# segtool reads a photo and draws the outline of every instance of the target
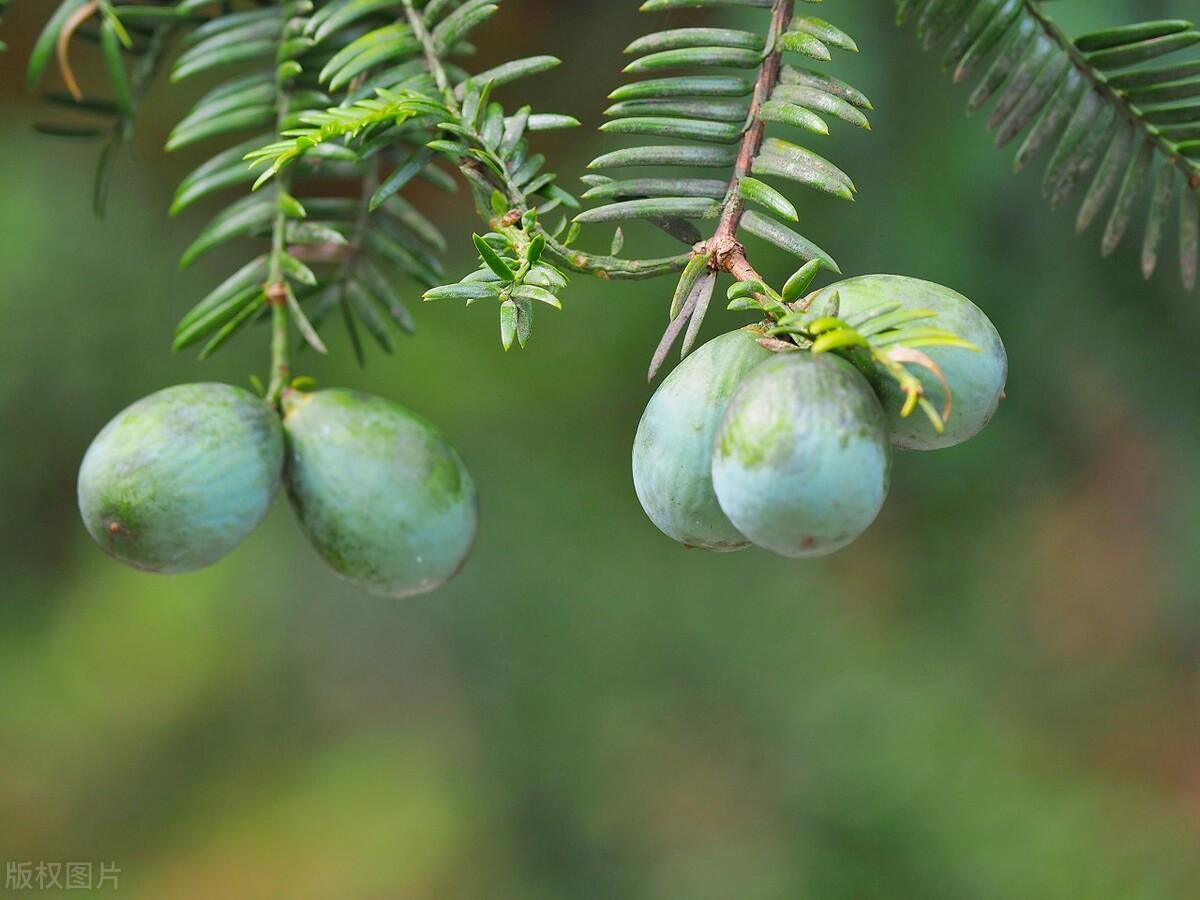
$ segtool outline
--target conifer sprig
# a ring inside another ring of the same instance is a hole
[[[847,33],[824,19],[797,11],[797,0],[649,0],[641,8],[649,12],[687,7],[739,6],[763,11],[764,32],[715,27],[672,27],[634,41],[625,51],[636,58],[624,70],[642,77],[613,91],[603,131],[645,139],[649,142],[606,153],[589,164],[592,170],[651,170],[654,175],[624,178],[591,174],[586,198],[604,202],[576,216],[578,224],[648,221],[690,245],[673,303],[671,320],[649,369],[652,378],[675,340],[683,336],[683,355],[688,352],[710,306],[718,272],[728,272],[741,282],[762,282],[741,239],[745,234],[837,273],[841,271],[833,257],[797,229],[800,213],[793,200],[772,182],[785,182],[851,201],[857,189],[849,175],[809,146],[829,133],[831,121],[867,130],[871,103],[860,90],[815,67],[831,61],[834,50],[858,52],[858,45]],[[715,177],[694,176],[696,170],[710,170]]]
[[[398,278],[414,281],[429,299],[498,300],[503,345],[526,344],[538,301],[557,308],[570,271],[612,279],[678,275],[668,326],[651,366],[652,375],[678,340],[685,355],[693,346],[722,272],[735,277],[735,303],[751,304],[794,344],[796,314],[750,262],[758,242],[786,250],[803,262],[801,272],[841,271],[834,257],[809,238],[798,186],[852,201],[853,178],[817,150],[831,126],[869,129],[867,96],[826,69],[836,54],[860,49],[850,34],[809,12],[811,0],[645,0],[645,12],[736,7],[762,15],[758,29],[732,28],[710,18],[648,34],[628,45],[630,81],[613,92],[603,132],[634,140],[593,160],[581,204],[530,145],[538,131],[579,125],[573,118],[495,99],[500,89],[558,66],[552,55],[515,59],[474,74],[465,67],[475,32],[501,10],[500,0],[61,0],[32,49],[27,77],[34,89],[55,69],[64,88],[44,97],[75,117],[37,126],[50,135],[102,139],[93,200],[102,212],[117,150],[131,139],[142,95],[169,62],[172,82],[219,78],[170,132],[168,151],[218,145],[175,191],[172,216],[235,191],[184,252],[183,266],[232,241],[261,242],[257,252],[181,318],[174,343],[209,354],[256,320],[274,320],[275,382],[281,377],[280,333],[295,325],[306,345],[323,351],[322,326],[338,310],[361,359],[364,331],[390,351],[394,332],[413,328]],[[1193,58],[1200,32],[1184,20],[1151,21],[1067,39],[1047,13],[1044,0],[895,0],[899,21],[912,24],[926,48],[940,47],[955,80],[979,79],[968,106],[992,105],[988,123],[1002,145],[1024,135],[1016,156],[1018,169],[1052,146],[1042,186],[1055,207],[1087,184],[1076,222],[1082,231],[1106,213],[1101,249],[1113,253],[1138,218],[1144,217],[1141,263],[1147,278],[1156,270],[1173,217],[1184,284],[1194,288],[1200,264],[1200,61]],[[415,178],[454,191],[447,164],[461,176],[486,227],[475,239],[479,268],[449,286],[440,261],[446,240],[405,194]],[[628,253],[627,231],[648,224],[682,243],[679,253],[651,259]],[[102,86],[80,85],[74,61],[89,51],[84,43],[95,43],[105,72]],[[855,331],[840,326],[805,339],[841,342]],[[606,226],[604,251],[583,249],[595,225]]]
[[[1042,192],[1054,208],[1064,203],[1083,185],[1088,184],[1076,218],[1077,231],[1086,231],[1108,210],[1100,246],[1105,257],[1117,250],[1137,218],[1144,222],[1140,262],[1147,280],[1156,270],[1170,219],[1177,218],[1179,260],[1183,283],[1190,290],[1196,287],[1200,239],[1200,60],[1194,52],[1200,44],[1200,31],[1184,19],[1168,19],[1110,28],[1070,40],[1055,23],[1041,0],[896,0],[899,23],[915,23],[915,32],[926,50],[942,47],[943,65],[957,82],[979,76],[967,106],[974,113],[994,100],[986,122],[1000,147],[1025,134],[1014,159],[1018,172],[1028,166],[1040,152],[1053,148],[1042,179]]]

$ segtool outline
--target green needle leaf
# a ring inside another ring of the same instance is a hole
[[[485,240],[477,234],[473,234],[472,238],[478,252],[484,263],[502,280],[506,282],[512,282],[516,280],[516,275],[505,262]]]

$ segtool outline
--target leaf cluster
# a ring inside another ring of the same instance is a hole
[[[791,15],[792,3],[726,2],[710,0],[682,3],[651,1],[642,6],[645,11],[714,6],[770,7],[775,14],[768,33],[709,27],[672,28],[646,35],[625,48],[635,58],[625,69],[626,73],[651,76],[624,85],[612,92],[603,132],[655,140],[603,154],[588,165],[592,170],[666,168],[654,177],[616,178],[592,174],[585,198],[606,201],[576,217],[580,223],[650,220],[691,245],[704,237],[691,222],[720,222],[731,209],[749,206],[737,223],[747,232],[805,259],[821,259],[831,271],[840,271],[832,257],[790,226],[800,218],[794,203],[766,179],[780,179],[843,199],[854,199],[854,181],[836,165],[795,139],[795,131],[810,139],[828,134],[831,120],[868,130],[870,101],[853,86],[809,66],[831,60],[831,48],[857,52],[858,46],[846,32],[815,16]],[[695,170],[725,170],[724,178],[691,177]],[[762,137],[765,125],[779,126],[789,137]],[[753,143],[740,167],[738,159],[748,135]],[[697,70],[695,74],[659,74],[676,70]],[[804,59],[808,65],[791,64],[792,57]]]
[[[937,363],[921,350],[933,347],[958,347],[978,352],[978,347],[950,331],[930,324],[936,313],[930,310],[907,309],[898,303],[883,303],[859,313],[841,317],[837,292],[818,302],[815,295],[804,297],[819,271],[819,260],[804,265],[777,291],[758,280],[739,281],[728,289],[729,310],[758,311],[770,317],[762,344],[775,352],[804,350],[815,353],[836,352],[858,367],[874,384],[883,379],[892,379],[907,399],[900,412],[906,417],[919,407],[940,434],[951,411],[952,398],[949,384]],[[927,370],[939,381],[944,393],[941,409],[927,395],[923,382],[911,371],[913,366]]]
[[[568,278],[560,269],[544,259],[547,238],[536,231],[537,210],[529,210],[521,218],[519,225],[500,225],[502,230],[472,237],[479,255],[480,266],[457,283],[434,288],[424,294],[424,300],[464,300],[468,306],[483,299],[499,301],[501,343],[505,350],[510,349],[515,340],[522,348],[526,345],[532,329],[535,303],[543,303],[555,309],[562,309],[558,294],[568,285]],[[494,203],[497,216],[503,216],[505,207],[503,196],[495,192]]]
[[[497,11],[497,3],[430,1],[421,11],[406,3],[408,23],[395,23],[366,31],[336,54],[322,72],[333,81],[358,76],[377,64],[415,55],[417,73],[390,87],[381,86],[388,79],[375,78],[374,96],[300,115],[300,127],[283,130],[281,138],[246,155],[255,164],[268,163],[255,187],[333,141],[361,162],[402,142],[416,150],[407,163],[395,169],[372,194],[367,208],[372,212],[412,177],[416,169],[442,159],[459,168],[473,192],[482,217],[500,219],[512,208],[523,221],[531,223],[561,205],[578,209],[577,199],[557,185],[555,174],[544,172],[545,156],[530,152],[528,134],[580,124],[570,116],[535,112],[527,105],[510,115],[491,97],[494,89],[522,78],[538,75],[560,64],[553,56],[538,56],[514,60],[472,76],[451,62],[466,34]],[[532,277],[544,277],[547,283],[519,283],[500,298],[502,336],[506,350],[516,340],[524,347],[532,324],[531,300],[537,291],[550,291],[554,306],[566,278],[544,263]],[[527,252],[534,235],[497,234],[498,252]],[[318,35],[349,12],[324,18],[313,32]],[[541,243],[567,230],[565,217],[552,234],[541,234]],[[392,65],[387,72],[397,76],[408,69]],[[419,279],[427,287],[439,286],[440,280]]]
[[[365,330],[385,352],[394,349],[393,332],[412,332],[412,319],[397,288],[397,275],[405,275],[429,286],[443,277],[438,254],[446,248],[444,238],[422,214],[397,195],[379,199],[371,215],[380,172],[387,166],[452,190],[454,181],[420,157],[419,142],[405,141],[412,112],[390,105],[414,99],[431,82],[417,58],[385,79],[392,87],[371,83],[370,72],[344,96],[349,118],[369,109],[376,118],[356,121],[356,135],[371,138],[388,131],[395,138],[365,154],[326,138],[325,109],[334,103],[332,83],[344,75],[345,52],[365,23],[383,19],[385,3],[315,3],[304,0],[227,11],[213,3],[183,1],[194,9],[216,7],[218,13],[189,32],[171,73],[176,83],[204,74],[224,79],[201,97],[171,132],[166,149],[175,151],[257,130],[257,135],[222,148],[180,182],[170,212],[177,215],[205,198],[237,188],[239,194],[210,220],[183,254],[182,266],[238,238],[261,241],[264,249],[211,292],[181,318],[174,340],[178,350],[206,340],[201,355],[206,357],[247,324],[267,319],[272,302],[284,302],[305,343],[324,353],[325,347],[317,332],[332,311],[339,311],[359,360],[364,357],[361,333]],[[295,166],[273,191],[250,192],[256,174],[245,158],[280,134],[294,133],[311,143],[302,165]],[[331,195],[329,182],[346,185]]]
[[[871,351],[878,367],[898,360],[880,349],[898,327],[872,331],[876,323],[813,320],[791,295],[821,269],[840,273],[836,260],[804,233],[795,185],[848,201],[856,195],[852,177],[813,148],[837,124],[868,130],[871,103],[862,92],[823,69],[837,51],[858,52],[854,38],[826,20],[799,10],[816,0],[645,0],[645,12],[731,7],[763,14],[761,30],[680,23],[640,38],[627,47],[629,82],[613,91],[602,130],[630,142],[591,161],[583,210],[530,145],[533,133],[578,125],[572,117],[500,105],[495,90],[559,65],[552,55],[516,59],[471,75],[472,33],[501,8],[496,0],[60,0],[30,54],[28,81],[35,88],[54,62],[65,88],[44,98],[75,117],[37,126],[57,136],[103,139],[94,202],[102,210],[116,151],[130,140],[141,96],[170,60],[172,81],[216,80],[169,134],[168,151],[212,147],[207,159],[179,183],[170,211],[175,216],[224,194],[233,197],[204,225],[181,259],[183,267],[220,246],[259,242],[254,254],[182,317],[174,346],[202,345],[204,355],[283,305],[307,344],[324,352],[320,330],[331,313],[339,311],[361,360],[363,330],[388,351],[413,324],[397,284],[407,278],[425,290],[425,299],[498,300],[503,346],[527,344],[536,301],[559,307],[568,269],[619,279],[679,273],[667,330],[650,366],[652,375],[681,337],[683,355],[693,347],[722,271],[734,275],[733,308],[754,308],[781,329],[774,339]],[[1143,208],[1142,269],[1148,278],[1157,267],[1172,210],[1176,210],[1183,283],[1195,286],[1200,253],[1200,61],[1179,55],[1200,42],[1200,32],[1184,20],[1151,21],[1067,39],[1047,14],[1043,0],[895,0],[899,21],[912,23],[925,48],[939,47],[955,80],[978,79],[969,103],[972,112],[992,103],[987,122],[1002,146],[1019,138],[1018,169],[1052,147],[1042,189],[1056,207],[1087,183],[1076,224],[1082,232],[1107,211],[1101,249],[1111,254]],[[446,240],[406,195],[416,180],[448,192],[457,188],[447,164],[460,173],[488,230],[474,239],[480,267],[449,285],[441,263]],[[804,265],[781,292],[771,290],[747,257],[746,236],[793,253]],[[658,259],[626,258],[625,227],[646,222],[685,244],[685,252]],[[106,74],[102,87],[81,89],[70,62],[82,43],[94,44]],[[586,225],[614,227],[605,255],[578,248]],[[905,322],[904,354],[918,353],[919,327]]]
[[[458,63],[475,52],[468,36],[498,10],[498,3],[469,0],[293,0],[269,3],[214,0],[144,0],[115,5],[109,0],[63,0],[53,12],[31,55],[29,79],[34,86],[55,58],[69,91],[49,94],[47,100],[110,124],[47,123],[43,131],[74,137],[110,136],[101,159],[96,202],[102,199],[115,147],[131,136],[137,102],[153,74],[171,59],[171,82],[215,81],[170,132],[167,151],[212,147],[207,159],[180,182],[170,210],[176,216],[218,196],[232,194],[183,253],[182,267],[234,241],[260,242],[260,250],[182,316],[175,335],[176,349],[202,344],[205,357],[248,324],[268,318],[271,305],[285,304],[307,344],[324,351],[318,332],[330,313],[339,310],[361,359],[363,330],[390,351],[393,330],[410,331],[413,323],[401,296],[398,275],[429,289],[446,281],[440,257],[446,248],[442,235],[402,193],[416,178],[444,191],[457,186],[440,161],[461,167],[483,209],[491,192],[497,189],[523,210],[579,205],[542,170],[545,159],[528,150],[527,133],[579,124],[568,117],[534,113],[526,106],[509,116],[489,97],[493,88],[551,69],[559,60],[546,56],[515,60],[473,76]],[[71,48],[81,38],[97,43],[105,63],[111,98],[81,94],[69,64]],[[253,191],[275,178],[273,190]]]
[[[858,52],[857,43],[843,30],[821,18],[796,12],[796,2],[751,0],[649,0],[642,10],[729,6],[765,10],[771,14],[764,32],[718,27],[674,27],[638,38],[625,51],[634,58],[624,71],[641,77],[614,90],[603,132],[635,137],[636,144],[601,155],[588,166],[594,170],[622,170],[622,177],[593,174],[584,179],[591,186],[583,198],[602,202],[575,217],[581,224],[647,221],[696,249],[677,286],[671,321],[650,368],[652,377],[676,338],[683,334],[683,353],[690,349],[707,310],[719,268],[731,269],[730,250],[745,263],[739,239],[744,233],[836,273],[841,271],[834,258],[796,228],[801,213],[779,183],[789,183],[844,200],[854,200],[855,184],[848,174],[808,145],[829,133],[832,122],[868,130],[871,103],[861,90],[813,66],[831,61],[834,50]]]
[[[1186,288],[1195,288],[1200,248],[1200,58],[1178,56],[1200,43],[1200,32],[1189,22],[1178,19],[1151,21],[1107,29],[1069,40],[1051,19],[1040,0],[897,0],[898,21],[912,22],[925,49],[942,48],[943,66],[960,82],[981,73],[967,105],[973,113],[994,100],[986,121],[1000,147],[1025,134],[1014,159],[1017,170],[1027,167],[1042,150],[1053,148],[1042,182],[1043,193],[1054,208],[1064,203],[1091,177],[1075,221],[1081,233],[1108,211],[1101,239],[1102,252],[1108,256],[1122,243],[1139,211],[1145,220],[1140,261],[1146,279],[1156,271],[1169,218],[1174,210],[1178,221],[1180,267]]]

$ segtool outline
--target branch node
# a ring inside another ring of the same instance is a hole
[[[740,260],[746,260],[744,245],[731,235],[719,233],[708,242],[707,249],[710,259],[710,268],[732,272]]]
[[[285,306],[287,302],[287,287],[285,282],[281,281],[277,281],[264,284],[263,291],[267,306],[272,307],[281,306]]]

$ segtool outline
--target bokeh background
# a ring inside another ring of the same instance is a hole
[[[23,93],[21,67],[48,3],[18,2],[3,27],[10,49],[0,60],[0,861],[116,861],[122,893],[143,898],[652,898],[664,900],[839,898],[1183,898],[1200,896],[1200,773],[1197,648],[1200,631],[1200,297],[1184,295],[1171,259],[1151,284],[1141,282],[1132,243],[1108,262],[1072,232],[1073,211],[1049,212],[1033,172],[1014,178],[965,102],[880,0],[825,4],[865,51],[837,67],[876,103],[871,135],[839,127],[824,147],[859,183],[856,205],[803,196],[805,228],[854,274],[899,271],[963,290],[992,316],[1008,343],[1012,373],[1001,414],[971,445],[935,454],[898,456],[889,504],[864,540],[825,562],[788,562],[755,550],[720,556],[687,551],[661,536],[640,512],[629,474],[630,441],[646,399],[645,365],[664,324],[672,283],[573,283],[563,314],[542,314],[528,351],[501,353],[493,309],[418,304],[419,335],[360,370],[337,326],[328,360],[306,355],[304,368],[321,382],[384,393],[435,420],[460,448],[483,492],[483,530],[468,569],[439,594],[396,603],[364,595],[327,574],[281,504],[251,540],[211,570],[172,579],[139,574],[110,562],[88,540],[73,505],[76,467],[94,432],[128,402],[171,383],[205,379],[242,383],[265,368],[266,333],[253,330],[206,364],[168,349],[174,320],[245,254],[236,246],[180,274],[176,257],[205,219],[204,209],[167,219],[172,184],[211,148],[166,159],[159,149],[190,88],[155,87],[139,129],[136,162],[121,159],[107,220],[95,221],[88,205],[94,147],[32,135],[41,108]],[[542,142],[566,182],[612,141],[595,133],[607,90],[620,82],[621,46],[657,25],[628,2],[511,0],[478,38],[483,61],[552,51],[566,61],[555,76],[503,96],[577,114],[586,127]],[[1083,0],[1054,5],[1069,32],[1197,9],[1195,0]],[[472,217],[463,199],[432,208],[454,246],[450,272],[466,271]],[[792,270],[788,260],[762,253],[755,260],[777,280]],[[742,321],[715,311],[705,329],[713,335]]]

